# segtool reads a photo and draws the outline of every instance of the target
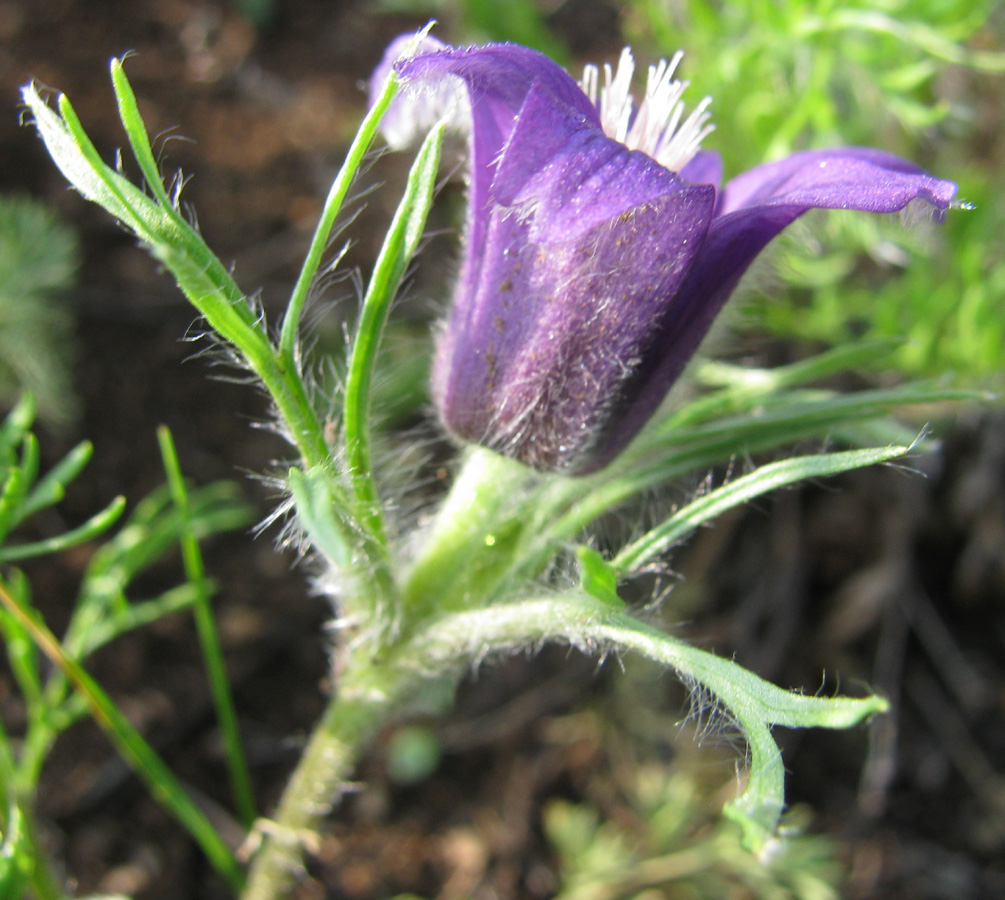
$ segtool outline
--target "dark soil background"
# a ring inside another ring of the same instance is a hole
[[[284,0],[270,26],[256,30],[221,0],[0,0],[0,190],[42,198],[78,229],[84,252],[78,285],[67,298],[77,322],[75,382],[84,412],[72,433],[42,434],[52,460],[82,436],[95,442],[95,459],[51,526],[77,525],[119,492],[135,501],[163,480],[154,432],[160,422],[172,427],[186,474],[199,483],[237,477],[265,518],[269,491],[244,473],[265,473],[286,448],[266,430],[252,426],[265,416],[264,400],[249,387],[218,381],[183,339],[194,315],[170,282],[110,219],[69,191],[31,129],[18,127],[17,88],[32,78],[67,93],[106,159],[121,142],[106,60],[133,50],[127,69],[151,132],[187,138],[163,142],[167,166],[194,176],[184,192],[209,243],[275,315],[291,285],[325,193],[365,105],[361,86],[389,39],[416,22],[374,12],[366,3]],[[916,461],[925,476],[875,470],[780,496],[702,533],[673,563],[684,576],[663,610],[669,624],[687,620],[692,638],[787,686],[817,690],[824,670],[841,675],[845,688],[865,681],[889,695],[895,710],[866,731],[783,735],[792,801],[812,806],[815,827],[837,840],[849,872],[845,895],[856,898],[994,898],[1005,893],[1005,418],[973,412],[950,424],[941,453]],[[610,699],[619,671],[560,650],[487,668],[463,687],[455,714],[434,728],[444,756],[432,778],[405,789],[385,772],[385,741],[363,762],[360,788],[332,819],[302,897],[377,898],[408,890],[430,897],[539,898],[555,892],[558,875],[539,823],[541,804],[549,797],[599,801],[612,763],[603,735],[560,741],[555,723],[592,707],[604,711],[615,732],[632,733],[632,704]],[[217,607],[261,804],[270,808],[329,690],[324,601],[310,595],[307,570],[265,537],[237,534],[211,543],[207,563],[222,587]],[[142,900],[223,897],[225,893],[189,841],[129,774],[99,732],[85,722],[63,737],[45,773],[39,813],[73,892],[124,892]],[[120,641],[93,660],[92,671],[239,843],[242,835],[227,819],[222,763],[191,622],[180,615]],[[607,55],[620,44],[613,8],[592,2],[553,23],[579,55]],[[39,603],[57,633],[67,614],[86,558],[78,551],[30,571]],[[370,260],[395,192],[375,192],[354,228],[348,267]],[[666,711],[668,754],[685,699],[664,678],[641,681],[646,706]],[[17,714],[6,675],[0,672],[0,701],[5,716]],[[174,563],[150,579],[178,580]],[[733,777],[726,760],[719,785]]]

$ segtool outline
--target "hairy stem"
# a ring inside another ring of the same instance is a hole
[[[241,900],[277,900],[288,897],[301,874],[304,851],[310,849],[322,821],[342,794],[360,753],[372,742],[380,728],[399,708],[414,684],[414,673],[400,666],[372,662],[373,654],[360,649],[339,676],[337,694],[333,697],[318,724],[286,788],[272,820],[259,825],[262,836],[262,845],[252,865]],[[366,662],[354,666],[355,660],[365,658]]]

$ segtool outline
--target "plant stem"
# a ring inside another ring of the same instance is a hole
[[[408,574],[402,589],[405,616],[413,623],[421,622],[433,613],[450,611],[462,606],[469,592],[465,587],[474,579],[479,587],[477,603],[484,605],[491,599],[488,593],[492,587],[491,566],[496,558],[508,564],[507,554],[500,552],[504,537],[498,530],[526,494],[524,487],[536,474],[521,464],[485,449],[474,447],[466,452],[463,464],[426,535],[412,570]]]
[[[416,681],[415,671],[387,662],[374,662],[370,648],[357,647],[354,659],[366,659],[362,665],[349,664],[340,674],[338,690],[325,711],[287,785],[273,819],[262,827],[263,843],[252,865],[241,900],[281,900],[288,897],[302,869],[303,849],[310,844],[321,822],[340,796],[359,755],[399,706]]]

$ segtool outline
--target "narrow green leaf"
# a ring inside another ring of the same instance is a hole
[[[179,538],[186,576],[196,595],[193,611],[204,662],[222,737],[233,799],[243,825],[249,829],[257,816],[250,777],[241,740],[223,652],[210,601],[201,549],[193,528],[189,498],[171,433],[164,425],[156,433],[172,498],[180,520]]]
[[[346,525],[335,516],[335,504],[329,486],[329,476],[318,469],[307,472],[294,467],[287,473],[287,482],[294,501],[298,521],[310,539],[311,546],[320,551],[336,569],[344,571],[350,567],[353,557],[353,544],[346,532]]]
[[[811,399],[781,395],[776,401],[765,400],[757,411],[681,428],[672,432],[659,425],[642,435],[616,463],[592,484],[578,480],[557,481],[549,502],[568,511],[555,517],[546,537],[539,534],[537,544],[543,548],[573,537],[602,514],[643,491],[665,483],[673,478],[727,461],[738,454],[764,452],[813,437],[825,437],[857,424],[877,419],[894,409],[920,404],[989,401],[988,392],[914,384],[898,388],[859,392],[847,395],[816,392]]]
[[[124,759],[146,784],[152,795],[173,814],[197,841],[210,862],[234,891],[239,891],[244,881],[242,869],[215,829],[161,759],[95,681],[76,661],[65,654],[56,637],[0,585],[0,601],[27,629],[38,646],[86,700],[96,723],[103,729]]]
[[[19,545],[0,547],[0,563],[8,563],[38,556],[60,552],[71,547],[95,538],[110,527],[119,517],[126,507],[125,497],[119,497],[114,500],[102,511],[78,527],[50,539]]]
[[[26,491],[24,476],[20,468],[13,467],[8,470],[0,496],[0,541],[4,540],[16,522],[19,508]],[[4,548],[0,547],[0,554]]]
[[[42,677],[39,668],[37,649],[28,632],[19,619],[4,609],[0,609],[0,629],[2,633],[8,662],[24,699],[28,718],[31,723],[46,714],[46,706],[43,700]],[[8,576],[9,590],[28,613],[37,617],[39,613],[32,607],[30,584],[22,571],[14,570]]]
[[[676,672],[687,683],[711,693],[749,741],[751,764],[744,789],[726,812],[742,824],[747,847],[759,851],[775,833],[784,804],[784,765],[770,730],[772,726],[848,728],[889,707],[885,699],[875,696],[861,698],[808,696],[778,688],[734,662],[688,645],[586,594],[569,594],[495,605],[489,608],[445,615],[430,624],[401,649],[402,660],[412,659],[417,671],[443,671],[449,667],[460,669],[474,659],[482,659],[489,653],[536,646],[545,641],[565,641],[588,650],[630,649]]]
[[[443,125],[432,129],[419,151],[410,172],[403,197],[392,221],[377,259],[363,303],[347,373],[344,408],[344,438],[357,501],[357,516],[380,541],[384,542],[384,529],[370,456],[370,392],[381,336],[391,305],[410,262],[418,248],[434,194],[443,134]]]
[[[61,501],[65,493],[65,489],[80,473],[90,460],[93,454],[93,445],[87,440],[77,445],[58,463],[37,482],[21,507],[19,521],[22,521],[42,509],[47,508]]]
[[[191,585],[186,583],[167,591],[153,599],[129,602],[120,608],[113,609],[106,615],[83,631],[83,640],[73,652],[76,657],[83,659],[127,632],[152,624],[169,615],[192,608],[198,595]],[[205,590],[212,595],[217,587],[214,582],[206,581]],[[65,639],[63,646],[70,650]]]
[[[324,431],[295,367],[281,359],[270,343],[262,323],[227,270],[194,229],[170,206],[164,208],[102,161],[65,95],[59,98],[59,114],[50,109],[33,84],[23,88],[22,95],[33,116],[36,127],[58,167],[83,196],[99,204],[131,229],[176,279],[184,294],[204,317],[214,331],[231,344],[266,387],[307,464],[322,464],[329,457]],[[120,95],[120,110],[125,116],[124,124],[142,157],[147,153],[139,133],[138,111],[126,95]],[[112,72],[121,87],[129,85],[120,66]],[[143,170],[149,175],[155,174],[147,159]]]
[[[580,582],[582,589],[591,596],[616,609],[623,609],[625,605],[617,593],[617,570],[603,558],[600,553],[588,546],[580,545],[576,549],[580,565]]]
[[[106,165],[84,129],[68,97],[61,94],[58,99],[60,118],[52,113],[52,131],[64,139],[54,146],[65,150],[58,158],[52,145],[49,151],[66,176],[85,197],[101,205],[131,229],[148,244],[153,242],[161,216],[156,205],[144,194],[121,175]],[[33,112],[38,116],[38,110],[33,107]]]
[[[307,255],[292,294],[282,323],[279,344],[280,355],[292,370],[297,367],[296,350],[301,318],[311,287],[316,277],[335,222],[342,209],[346,196],[373,141],[384,115],[397,94],[399,86],[396,75],[392,72],[373,102],[350,147],[342,166],[329,191]],[[432,28],[431,22],[416,35],[404,53],[407,57]]]
[[[30,431],[25,434],[22,442],[20,467],[26,488],[30,488],[34,484],[38,474],[40,462],[40,453],[38,441],[34,434]]]
[[[173,205],[164,188],[163,181],[153,154],[147,131],[139,111],[135,95],[122,67],[122,60],[114,57],[110,63],[111,76],[118,105],[120,118],[124,126],[131,147],[149,188],[154,194],[159,204],[166,210],[173,209]]]
[[[33,395],[25,392],[7,415],[0,429],[0,452],[6,451],[12,453],[21,442],[35,420],[36,412],[36,405]]]
[[[727,807],[727,813],[742,824],[746,846],[752,850],[759,851],[775,833],[784,805],[784,767],[780,752],[770,733],[770,726],[848,728],[888,708],[887,701],[877,696],[860,698],[808,696],[776,687],[735,663],[682,643],[625,615],[588,629],[591,634],[610,640],[617,646],[634,650],[676,671],[715,695],[738,725],[749,743],[751,762],[745,790]]]
[[[887,461],[910,452],[910,446],[895,446],[884,448],[828,453],[789,458],[765,465],[692,501],[664,522],[621,550],[612,561],[612,569],[621,574],[636,571],[671,547],[694,529],[733,508],[781,487]]]

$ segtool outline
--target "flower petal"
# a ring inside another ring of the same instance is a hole
[[[765,205],[810,208],[852,209],[877,213],[891,213],[902,209],[913,199],[925,200],[938,210],[946,210],[956,192],[955,184],[934,178],[912,164],[898,157],[872,149],[852,147],[829,150],[815,150],[798,153],[779,161],[755,167],[726,184],[718,214],[723,215],[748,207]]]
[[[537,51],[511,44],[489,44],[482,46],[456,47],[442,45],[442,49],[416,55],[397,64],[395,69],[411,91],[450,91],[451,75],[461,80],[467,89],[471,115],[471,161],[472,184],[470,201],[475,209],[484,202],[493,164],[513,130],[517,115],[532,87],[539,84],[547,88],[558,100],[599,124],[597,112],[579,86],[564,69]]]
[[[638,369],[631,387],[635,395],[613,435],[598,452],[597,463],[602,466],[624,448],[627,442],[655,411],[753,260],[785,227],[811,208],[845,208],[881,213],[900,211],[913,201],[928,202],[938,213],[948,208],[957,188],[952,183],[934,178],[901,159],[882,152],[859,148],[804,152],[751,170],[727,183],[700,254],[659,325],[658,343],[666,352]]]
[[[953,183],[936,179],[914,165],[894,156],[864,147],[809,151],[749,170],[726,184],[702,254],[682,291],[681,305],[696,303],[716,305],[714,299],[722,290],[729,294],[753,260],[776,235],[799,216],[813,208],[850,209],[884,214],[902,210],[914,201],[927,202],[939,213],[948,208],[957,189]]]
[[[458,435],[495,448],[539,468],[579,471],[586,465],[611,411],[620,401],[620,388],[650,349],[653,326],[691,267],[710,221],[715,193],[712,185],[690,185],[646,156],[610,139],[539,84],[529,94],[500,160],[482,216],[485,220],[480,253],[468,248],[450,319],[439,344],[434,372],[434,393],[446,425]]]
[[[682,178],[695,184],[712,184],[717,190],[721,188],[723,167],[720,155],[714,151],[699,151],[692,159],[683,166],[679,173]]]
[[[470,118],[462,85],[449,79],[436,85],[425,85],[422,90],[406,90],[393,101],[381,120],[380,130],[391,149],[401,150],[418,141],[441,120],[464,129]],[[416,38],[416,34],[409,33],[398,36],[390,43],[370,78],[368,88],[371,105],[380,93],[389,75],[402,62]],[[428,34],[422,37],[412,54],[430,54],[448,46]]]

